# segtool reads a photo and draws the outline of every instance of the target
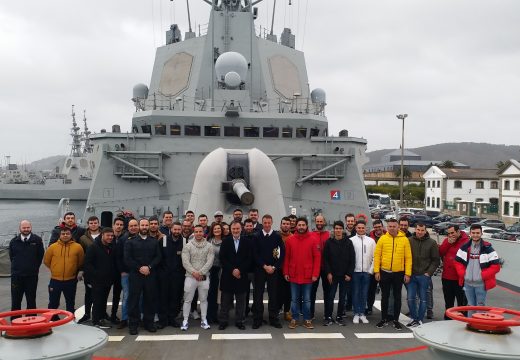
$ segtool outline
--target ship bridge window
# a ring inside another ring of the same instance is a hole
[[[297,128],[296,131],[296,137],[299,138],[306,138],[307,136],[307,128]]]
[[[171,125],[170,128],[170,135],[173,136],[180,136],[181,134],[181,126],[179,125]]]
[[[282,137],[285,138],[292,138],[293,136],[293,131],[292,127],[286,127],[282,128]]]
[[[151,134],[151,126],[149,125],[144,125],[142,126],[141,127],[143,133]]]
[[[209,126],[205,126],[204,129],[204,136],[220,136],[221,131],[221,127],[217,125],[213,125]]]
[[[277,127],[263,127],[263,137],[266,138],[278,138],[279,136],[279,128]]]
[[[244,127],[244,137],[259,137],[259,129],[258,127],[254,127],[250,126],[251,127]]]
[[[185,136],[200,136],[201,134],[201,127],[197,125],[185,125],[184,130]]]
[[[162,125],[158,124],[160,125],[155,125],[155,135],[166,135],[166,125]]]
[[[310,130],[310,135],[311,137],[315,136],[319,136],[319,134],[320,130],[317,128],[313,128],[311,129]]]
[[[240,137],[240,127],[234,126],[225,126],[224,129],[224,136],[229,137]]]

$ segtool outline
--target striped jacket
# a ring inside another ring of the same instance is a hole
[[[481,276],[486,290],[490,290],[496,286],[496,275],[500,270],[499,258],[497,253],[489,242],[481,240],[479,261],[481,270]],[[457,273],[460,287],[463,285],[465,273],[468,263],[468,258],[472,241],[471,240],[461,246],[457,253],[455,260],[455,266]]]

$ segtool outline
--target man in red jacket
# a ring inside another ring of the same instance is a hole
[[[296,233],[287,239],[285,244],[286,248],[285,259],[283,266],[283,271],[286,281],[290,282],[291,288],[291,309],[293,318],[288,327],[292,329],[296,328],[299,314],[303,312],[303,317],[304,321],[303,326],[308,329],[313,329],[310,311],[311,295],[312,283],[316,281],[320,274],[320,267],[321,255],[316,234],[308,231],[308,222],[306,218],[298,218],[296,225]]]
[[[457,253],[461,246],[470,240],[465,232],[461,232],[457,224],[452,224],[447,230],[447,236],[439,247],[439,253],[443,262],[442,281],[442,286],[446,309],[453,307],[455,303],[455,299],[457,299],[457,306],[465,306],[467,303],[463,288],[463,287],[459,285],[457,273],[455,267],[455,258]],[[445,315],[444,315],[444,320],[452,320]]]

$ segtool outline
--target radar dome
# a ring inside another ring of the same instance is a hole
[[[319,88],[315,88],[311,93],[311,99],[312,103],[317,104],[325,104],[326,102],[326,93],[323,89]]]
[[[138,84],[133,87],[133,99],[138,99],[136,98],[145,99],[149,96],[148,95],[149,90],[148,87],[146,85],[141,83],[142,84]]]
[[[239,74],[233,71],[229,71],[225,76],[224,81],[226,85],[227,88],[236,88],[240,86],[241,82],[241,78]]]
[[[221,82],[225,82],[227,86],[234,87],[238,87],[242,81],[246,78],[248,69],[248,65],[247,61],[243,55],[239,53],[235,52],[227,52],[220,55],[217,59],[215,64],[215,68],[217,79]],[[231,73],[236,73],[230,75],[229,77],[230,85],[226,80],[227,75]],[[236,83],[237,79],[239,80],[238,85],[230,86]]]

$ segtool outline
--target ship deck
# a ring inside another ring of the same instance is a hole
[[[405,328],[399,332],[389,326],[379,330],[374,326],[380,320],[380,311],[374,308],[374,313],[368,317],[370,324],[353,325],[351,314],[347,319],[347,325],[343,327],[336,325],[326,327],[322,326],[323,306],[321,292],[319,292],[316,308],[315,330],[309,330],[299,327],[294,330],[289,329],[286,322],[281,330],[265,325],[256,330],[251,329],[252,322],[251,317],[247,319],[245,332],[230,325],[225,331],[218,331],[216,324],[209,330],[204,330],[199,327],[200,320],[190,320],[190,329],[186,332],[169,327],[152,334],[140,328],[139,336],[130,336],[127,330],[108,329],[109,341],[105,348],[94,355],[105,358],[130,359],[170,359],[174,358],[225,359],[363,359],[383,357],[387,359],[432,359],[430,352],[419,342],[414,339],[412,331]],[[520,310],[520,288],[505,286],[500,285],[488,293],[488,305]],[[434,321],[442,320],[444,303],[439,276],[434,276]],[[47,303],[47,284],[49,277],[49,271],[42,266],[38,288],[37,305],[44,308]],[[0,278],[0,311],[8,311],[10,307],[10,278]],[[75,303],[79,306],[83,304],[83,285],[79,284]],[[80,306],[76,312],[77,317],[82,316],[84,309]],[[401,314],[401,322],[406,324],[407,318]],[[229,323],[233,324],[233,315],[231,311]],[[403,304],[403,312],[407,312],[407,305]],[[380,296],[375,299],[378,306]],[[403,299],[407,291],[403,289]]]

